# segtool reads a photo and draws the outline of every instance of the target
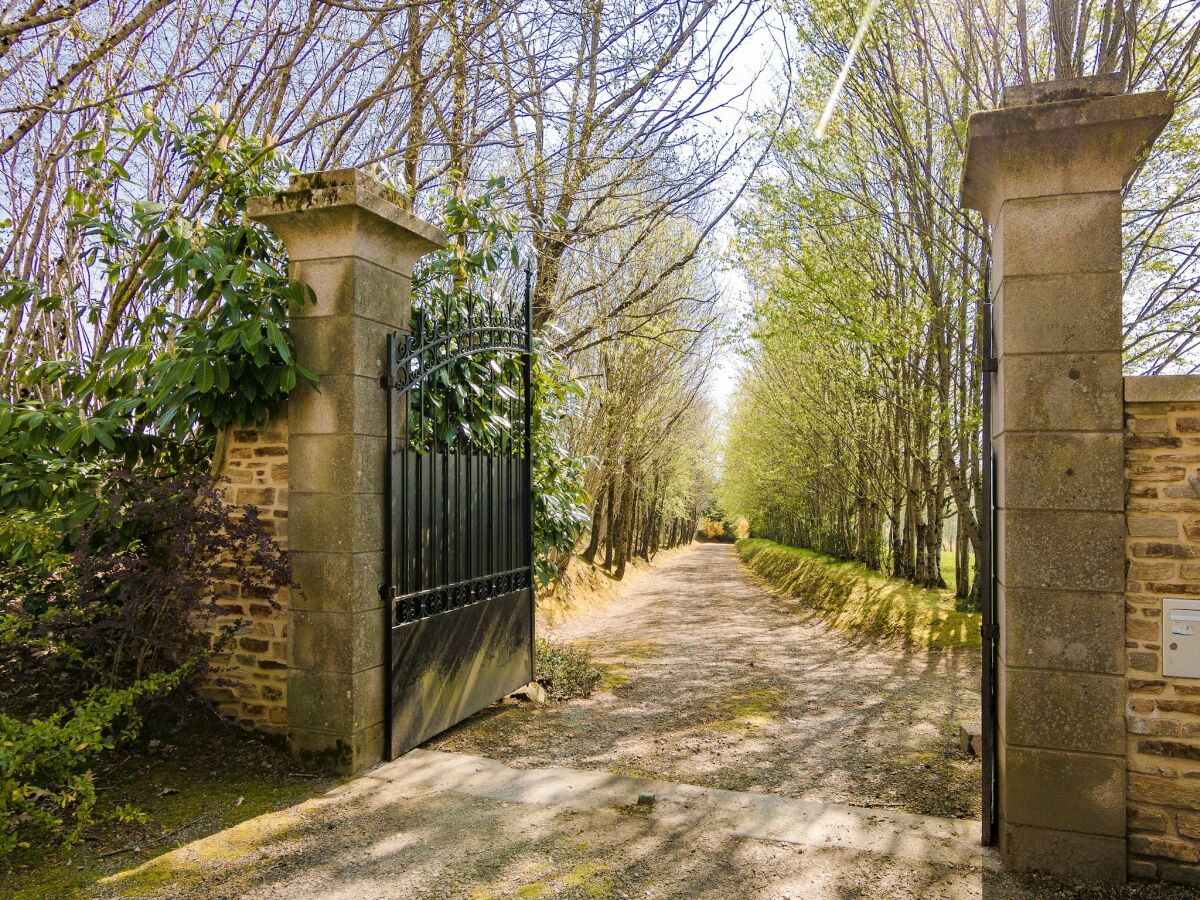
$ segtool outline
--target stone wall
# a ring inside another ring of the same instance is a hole
[[[1200,497],[1187,479],[1200,474],[1200,377],[1142,377],[1126,379],[1125,406],[1126,419],[1127,535],[1126,639],[1127,655],[1127,797],[1129,874],[1200,884],[1200,679],[1168,678],[1162,675],[1161,644],[1161,609],[1163,597],[1200,597]]]
[[[221,714],[243,726],[265,732],[285,734],[287,726],[288,626],[291,600],[286,587],[275,596],[276,607],[271,607],[270,598],[255,594],[251,588],[232,582],[218,585],[217,602],[224,612],[213,621],[214,629],[242,623],[228,650],[213,658],[214,673],[201,688],[201,694],[214,702]],[[223,488],[227,502],[237,507],[256,506],[262,523],[285,551],[287,547],[288,521],[288,422],[284,415],[260,429],[226,429],[216,466],[217,477],[227,480]]]

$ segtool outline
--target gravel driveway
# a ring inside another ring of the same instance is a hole
[[[207,900],[313,897],[322,900],[483,900],[487,898],[656,898],[870,900],[1176,900],[1194,896],[1191,888],[1145,884],[1103,886],[997,872],[995,854],[976,845],[977,823],[853,808],[868,805],[962,817],[974,814],[979,790],[978,763],[958,756],[955,723],[977,715],[978,652],[922,654],[859,646],[753,582],[728,546],[703,545],[668,558],[598,614],[594,611],[555,627],[555,638],[587,642],[609,671],[606,688],[586,701],[537,706],[509,701],[487,710],[426,746],[480,755],[416,751],[305,803],[259,817],[177,849],[109,878],[96,896]],[[658,799],[644,806],[633,801],[649,791]]]
[[[569,618],[541,632],[550,639],[585,644],[608,674],[599,691],[586,700],[537,706],[510,700],[489,708],[425,746],[491,757],[518,768],[562,766],[811,800],[896,809],[927,815],[974,818],[979,816],[980,764],[958,752],[958,725],[979,720],[979,651],[927,652],[861,644],[829,627],[793,599],[769,592],[742,566],[730,545],[702,544],[672,556],[601,610]]]

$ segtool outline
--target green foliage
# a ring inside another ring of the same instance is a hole
[[[741,532],[748,529],[744,519],[731,517],[718,502],[710,502],[707,510],[700,520],[697,529],[701,538],[709,541],[732,542],[739,537],[746,537]]]
[[[535,641],[535,678],[543,687],[551,699],[565,700],[589,697],[603,677],[603,673],[594,663],[589,652],[582,648],[568,644],[554,643],[540,638]]]
[[[557,578],[564,558],[575,546],[583,530],[589,523],[588,507],[589,497],[584,486],[586,460],[570,455],[563,440],[568,419],[584,394],[582,386],[572,378],[563,360],[539,341],[534,359],[533,376],[534,410],[533,417],[533,499],[535,572],[540,584],[545,587]]]
[[[420,339],[449,335],[520,316],[520,258],[515,217],[498,203],[498,194],[504,190],[504,179],[496,178],[479,196],[463,197],[449,190],[444,192],[440,223],[450,245],[423,258],[414,274],[410,331]],[[489,350],[462,357],[424,376],[410,392],[412,409],[405,429],[411,446],[424,451],[434,447],[470,447],[478,452],[508,452],[521,420],[520,393],[523,377],[522,340],[516,349]],[[462,349],[450,342],[446,349]]]
[[[53,511],[0,510],[0,707],[0,856],[35,838],[73,840],[90,820],[96,796],[92,770],[96,756],[138,736],[145,702],[170,692],[188,678],[203,672],[211,652],[221,649],[240,623],[214,628],[216,617],[225,613],[213,595],[213,585],[234,578],[257,596],[268,597],[289,581],[285,558],[250,510],[234,515],[203,477],[109,471],[86,526],[68,532]],[[118,813],[136,820],[136,810]]]
[[[441,218],[450,246],[426,257],[415,274],[411,331],[420,336],[446,334],[521,315],[523,282],[516,219],[498,202],[506,183],[498,177],[478,196],[464,197],[447,190]],[[425,377],[410,393],[412,410],[405,428],[410,445],[425,453],[434,447],[524,455],[523,356],[518,349],[487,350],[457,359]],[[539,337],[534,340],[531,370],[534,546],[535,573],[541,586],[549,584],[557,574],[562,556],[573,548],[588,519],[584,486],[584,461],[571,456],[563,443],[564,421],[584,394],[559,356]]]
[[[188,663],[172,671],[156,673],[124,688],[95,687],[82,698],[56,710],[51,715],[25,723],[0,712],[0,823],[0,859],[19,847],[29,847],[30,839],[54,836],[68,843],[75,841],[89,820],[96,801],[95,778],[90,766],[96,756],[136,736],[141,725],[140,708],[146,699],[175,689],[191,667]]]
[[[123,825],[144,825],[149,824],[150,820],[149,814],[133,805],[128,803],[115,805],[108,815],[108,819]]]
[[[248,198],[274,189],[291,166],[274,148],[240,136],[209,109],[200,109],[179,129],[152,117],[115,131],[120,143],[81,134],[76,155],[97,188],[88,193],[68,192],[72,230],[98,284],[81,284],[59,295],[46,294],[31,281],[9,280],[0,286],[0,308],[16,308],[35,300],[40,311],[87,322],[96,334],[96,352],[40,361],[18,371],[10,397],[0,398],[0,455],[7,473],[0,485],[0,508],[36,508],[86,497],[106,465],[168,459],[196,463],[208,458],[215,433],[226,425],[265,422],[300,379],[315,383],[313,374],[295,363],[286,324],[289,305],[310,301],[308,288],[288,281],[282,246],[268,230],[244,220]],[[145,188],[121,164],[136,151],[164,156],[201,183],[200,201],[187,211],[145,198]],[[91,513],[85,502],[69,512],[76,522]]]
[[[783,113],[747,210],[739,217],[736,250],[742,268],[756,289],[748,324],[753,337],[726,433],[721,486],[722,502],[747,517],[754,533],[900,575],[926,587],[944,586],[937,555],[945,519],[957,514],[965,541],[978,546],[979,325],[987,247],[977,221],[957,203],[967,115],[978,106],[979,70],[958,66],[965,46],[976,46],[964,23],[943,26],[930,5],[882,4],[843,83],[830,129],[818,138],[813,127],[841,73],[842,60],[827,50],[856,27],[854,8],[820,2],[796,9],[799,67],[793,103]],[[892,53],[897,40],[923,47],[917,55]],[[908,87],[936,79],[942,90],[911,92]]]
[[[282,245],[268,229],[245,220],[247,202],[253,196],[276,190],[293,167],[273,147],[238,135],[232,125],[205,108],[195,111],[184,130],[162,125],[151,117],[130,132],[131,144],[148,140],[158,152],[169,148],[180,167],[205,186],[200,205],[186,212],[155,202],[115,203],[107,193],[97,203],[78,196],[74,221],[97,267],[113,290],[114,303],[122,302],[126,282],[136,286],[138,315],[127,320],[120,344],[92,366],[102,374],[98,386],[106,395],[129,394],[133,385],[147,392],[154,432],[183,440],[199,427],[211,431],[227,424],[263,423],[300,378],[313,380],[313,375],[294,363],[285,324],[289,305],[310,302],[311,291],[287,278]],[[130,148],[112,148],[98,158],[103,169],[121,172],[117,157],[128,155]],[[128,379],[146,366],[148,370],[139,383]],[[91,324],[102,325],[96,310],[90,310]]]

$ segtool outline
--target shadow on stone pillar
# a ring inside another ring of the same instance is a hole
[[[412,267],[422,255],[446,245],[443,232],[403,210],[399,194],[356,169],[297,175],[284,192],[251,200],[248,216],[278,233],[289,253],[289,276],[311,286],[316,302],[292,310],[290,322],[297,361],[319,374],[318,389],[299,384],[289,397],[289,544],[295,583],[289,624],[288,697],[288,740],[293,752],[349,772],[360,772],[382,759],[384,708],[384,613],[380,592],[384,579],[385,392],[380,387],[386,334],[409,329]]]
[[[962,205],[982,212],[991,226],[995,353],[998,359],[993,435],[996,457],[996,593],[1000,643],[997,679],[1000,848],[1007,866],[1124,880],[1126,869],[1125,663],[1121,221],[1122,188],[1173,112],[1166,93],[1119,95],[1119,80],[1101,76],[1006,89],[1001,108],[971,116],[962,189]]]

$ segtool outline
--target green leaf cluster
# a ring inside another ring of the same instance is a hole
[[[296,363],[287,326],[289,307],[312,301],[309,288],[288,281],[283,247],[269,231],[244,219],[248,198],[275,189],[292,167],[276,149],[240,135],[212,109],[202,107],[178,128],[150,116],[132,126],[115,129],[109,139],[77,134],[77,163],[86,169],[93,190],[68,192],[71,235],[80,242],[91,280],[52,295],[32,281],[9,277],[0,285],[0,308],[34,304],[45,313],[88,323],[94,346],[18,368],[8,395],[0,398],[0,509],[37,508],[79,500],[71,515],[78,520],[88,514],[85,488],[96,487],[97,462],[131,465],[146,462],[202,464],[210,454],[216,433],[227,425],[261,423],[271,416],[299,381],[315,382],[314,374]],[[188,209],[150,199],[156,191],[123,166],[135,152],[164,156],[198,185]]]
[[[66,844],[76,841],[90,818],[97,799],[95,776],[90,766],[95,757],[136,735],[142,723],[140,711],[146,699],[175,689],[191,667],[186,664],[171,672],[159,672],[121,689],[97,685],[81,699],[60,708],[49,716],[24,722],[0,712],[0,859],[20,847],[29,847],[29,834],[57,834]]]
[[[476,196],[446,191],[440,220],[450,245],[426,257],[415,274],[410,330],[427,341],[440,339],[446,358],[469,348],[453,336],[465,331],[523,319],[523,281],[517,219],[502,205],[505,181],[496,177]],[[421,452],[442,449],[524,456],[524,348],[479,351],[448,361],[424,377],[408,393],[410,411],[404,427],[409,446]],[[571,456],[564,442],[564,422],[583,397],[583,388],[547,340],[534,337],[530,375],[532,399],[530,446],[532,455],[535,570],[539,583],[547,586],[559,570],[552,557],[573,547],[588,520],[583,461]]]

